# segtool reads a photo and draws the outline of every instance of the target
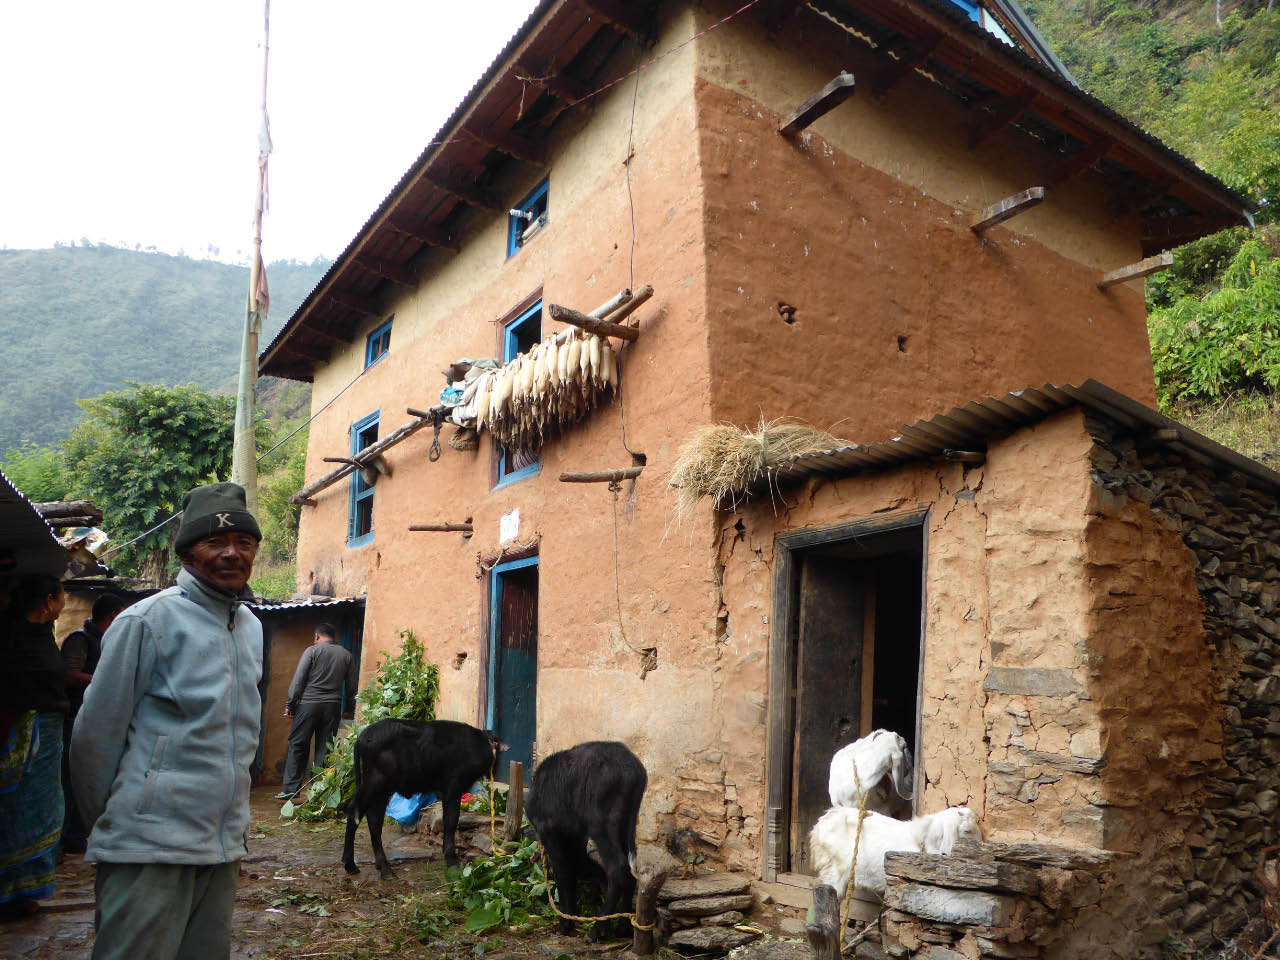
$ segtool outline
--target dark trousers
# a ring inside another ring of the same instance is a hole
[[[288,793],[297,793],[308,775],[312,753],[311,742],[314,736],[314,764],[322,767],[328,745],[337,733],[340,722],[341,703],[337,701],[300,703],[294,715],[289,738],[283,789]]]
[[[98,863],[95,884],[96,903],[95,916],[96,935],[92,956],[93,960],[224,960],[230,956],[230,931],[239,865],[238,861],[208,866]]]
[[[74,714],[66,718],[63,729],[63,748],[61,766],[61,776],[64,795],[64,822],[62,832],[62,847],[66,852],[81,853],[85,852],[88,836],[88,831],[77,806],[72,788],[69,758],[71,738],[75,718]]]

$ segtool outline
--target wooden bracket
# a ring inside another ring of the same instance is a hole
[[[469,205],[505,212],[507,208],[487,191],[473,183],[467,183],[457,179],[438,174],[427,173],[426,177],[427,181]]]
[[[1045,189],[1041,186],[1035,186],[1013,196],[1007,198],[985,209],[971,225],[972,230],[979,234],[1037,205],[1044,199]]]
[[[410,525],[408,529],[414,532],[454,532],[473,533],[473,524],[470,522],[456,523],[448,522],[432,523]]]
[[[1080,151],[1062,158],[1050,173],[1045,186],[1055,187],[1064,183],[1088,169],[1105,156],[1114,145],[1114,140],[1108,137],[1102,137]]]
[[[800,105],[794,113],[779,125],[779,134],[791,138],[853,95],[855,88],[855,77],[846,71],[842,71],[820,91]]]
[[[1014,122],[1031,107],[1034,101],[1034,94],[1027,91],[1000,102],[992,108],[991,112],[973,122],[970,128],[969,137],[969,149],[974,149],[1003,129]]]
[[[639,477],[644,468],[643,466],[628,467],[602,471],[578,473],[562,473],[559,478],[559,482],[576,483],[618,482]]]
[[[890,59],[877,71],[872,80],[872,94],[877,100],[881,100],[899,83],[925,62],[939,45],[942,39],[941,33],[918,38],[902,49],[895,51],[897,59]]]
[[[986,453],[981,451],[968,451],[948,448],[943,450],[942,455],[945,460],[953,462],[958,462],[976,464],[984,463],[986,459]]]
[[[1097,285],[1099,289],[1106,289],[1117,284],[1144,277],[1164,270],[1173,265],[1173,252],[1166,252],[1110,272],[1104,275]]]
[[[325,295],[338,304],[369,316],[377,316],[381,314],[380,307],[374,299],[345,291],[330,289]]]
[[[460,250],[460,245],[456,237],[436,227],[425,224],[412,224],[402,217],[391,217],[386,222],[392,230],[431,246],[440,247],[456,252]]]
[[[328,362],[330,355],[330,351],[290,340],[280,345],[280,349],[288,353],[318,362]]]
[[[652,33],[652,27],[635,9],[637,5],[621,0],[582,0],[588,10],[619,32],[627,34],[639,41],[646,41]]]
[[[555,74],[543,76],[540,71],[524,63],[517,63],[516,73],[518,77],[544,89],[558,99],[571,104],[582,100],[591,95],[591,88],[567,74]]]
[[[558,304],[548,303],[544,309],[552,319],[573,325],[600,336],[612,337],[628,341],[636,341],[639,336],[638,328],[622,325],[614,322],[599,320],[581,312]]]
[[[412,270],[405,266],[392,263],[378,258],[366,256],[357,256],[354,261],[360,266],[381,277],[408,288],[416,287],[417,281]]]
[[[315,336],[327,342],[337,345],[343,345],[351,342],[349,339],[345,339],[308,323],[304,322],[297,329],[298,333]]]
[[[1155,201],[1165,196],[1173,187],[1176,181],[1168,177],[1162,177],[1144,183],[1140,182],[1125,194],[1114,201],[1112,207],[1115,218],[1119,219],[1131,213],[1139,212]]]
[[[491,127],[470,126],[464,126],[465,132],[474,139],[487,146],[518,160],[536,165],[543,166],[547,165],[545,146],[511,131],[501,131]]]

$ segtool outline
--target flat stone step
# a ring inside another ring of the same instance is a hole
[[[700,952],[709,951],[724,952],[750,943],[758,935],[724,927],[695,927],[674,932],[667,943],[670,947],[696,950]]]
[[[670,878],[665,882],[659,893],[659,900],[666,901],[746,893],[750,885],[749,877],[723,873],[687,879]]]
[[[670,901],[666,908],[675,916],[709,916],[731,911],[750,910],[753,904],[753,896],[749,893],[710,897],[703,897]]]

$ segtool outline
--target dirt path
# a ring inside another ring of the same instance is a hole
[[[362,823],[355,852],[362,873],[349,878],[340,865],[342,827],[335,823],[308,825],[280,819],[273,788],[256,788],[251,799],[253,830],[237,893],[232,936],[232,958],[368,960],[395,955],[459,960],[479,957],[552,959],[631,956],[624,943],[588,945],[582,937],[561,937],[546,923],[520,934],[500,928],[483,936],[464,930],[465,912],[447,906],[439,838],[416,833],[404,834],[392,824],[383,833],[389,858],[402,858],[396,880],[381,881],[373,867],[367,832]],[[35,918],[0,926],[0,960],[87,960],[91,954],[93,931],[93,866],[70,856],[59,869],[57,894]]]

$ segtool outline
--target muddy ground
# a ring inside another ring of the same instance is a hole
[[[255,788],[251,800],[253,830],[238,889],[232,934],[233,960],[248,958],[328,958],[358,960],[395,956],[426,957],[453,960],[479,957],[554,960],[558,958],[631,957],[628,940],[595,945],[580,937],[562,937],[546,922],[520,932],[500,928],[483,936],[464,930],[465,912],[447,906],[440,838],[423,833],[403,833],[393,824],[384,829],[384,842],[390,859],[402,858],[396,880],[381,881],[373,867],[367,831],[362,823],[355,852],[362,873],[349,878],[340,865],[342,827],[336,823],[309,825],[280,819],[275,787]],[[68,856],[59,869],[57,894],[36,917],[0,926],[0,960],[88,960],[93,940],[93,866],[77,856]],[[487,826],[476,833],[487,839]]]

